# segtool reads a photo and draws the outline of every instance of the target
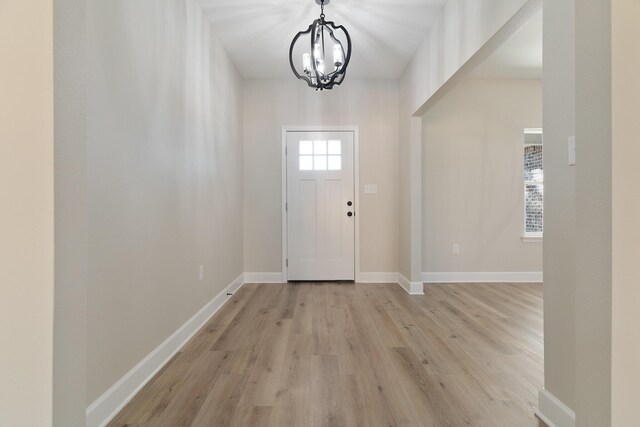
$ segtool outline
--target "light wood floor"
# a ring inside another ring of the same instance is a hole
[[[341,426],[538,426],[533,414],[543,377],[542,286],[531,284],[428,285],[426,296],[410,297],[399,285],[309,284],[284,285],[245,285],[133,400],[109,425],[114,426],[268,426],[284,427]]]

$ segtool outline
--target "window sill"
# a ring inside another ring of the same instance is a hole
[[[521,239],[523,243],[542,243],[543,241],[543,237],[541,236],[522,236]]]

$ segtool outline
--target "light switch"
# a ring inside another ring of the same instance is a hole
[[[576,140],[575,136],[571,136],[568,140],[568,162],[569,166],[575,166],[576,164]]]
[[[377,194],[378,192],[378,186],[374,184],[368,184],[364,186],[364,193],[367,194]]]

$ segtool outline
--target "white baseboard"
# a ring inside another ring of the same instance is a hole
[[[418,296],[419,295],[424,295],[424,283],[420,282],[410,282],[405,276],[400,273],[397,273],[398,278],[397,283],[410,295]]]
[[[376,284],[397,283],[411,295],[424,295],[424,286],[422,282],[415,282],[411,283],[399,273],[395,272],[360,272],[357,276],[357,282],[364,284]],[[245,283],[275,284],[284,283],[284,274],[280,273],[245,273],[244,278]]]
[[[422,272],[422,278],[423,282],[428,283],[541,283],[543,280],[543,272],[432,272],[426,273]]]
[[[537,417],[550,427],[575,427],[575,413],[555,396],[544,389],[539,391],[539,408],[535,413]]]
[[[357,282],[365,284],[384,283],[398,283],[398,272],[361,272],[357,274]],[[244,273],[244,283],[270,284],[275,284],[286,283],[283,273],[247,272],[249,273]]]
[[[398,273],[394,272],[362,272],[357,275],[357,283],[396,283],[398,280]],[[244,273],[245,283],[272,284],[286,283],[284,279],[284,273],[268,273],[252,272],[252,273]]]
[[[357,282],[360,283],[367,284],[367,283],[371,284],[380,283],[378,284],[389,283],[398,283],[398,272],[360,272],[358,275]]]
[[[143,387],[205,324],[224,304],[229,298],[226,293],[234,293],[244,284],[244,274],[242,274],[161,344],[134,367],[123,377],[86,409],[86,427],[101,427],[106,425]]]
[[[280,284],[285,282],[283,273],[252,273],[244,273],[244,283],[265,284]]]
[[[410,294],[419,294],[422,283],[537,283],[541,283],[543,279],[543,272],[537,272],[422,272],[422,282],[410,282],[402,274],[395,272],[360,272],[357,276],[357,283],[400,283]],[[271,272],[267,273],[254,272],[244,274],[244,283],[264,283],[268,284],[275,283],[285,283],[284,274]],[[415,292],[410,292],[411,288]]]

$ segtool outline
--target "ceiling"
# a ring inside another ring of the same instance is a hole
[[[289,65],[288,54],[291,41],[298,31],[306,30],[313,20],[319,17],[320,9],[314,0],[201,0],[206,15],[212,24],[214,31],[243,76],[247,78],[286,78],[292,75]],[[348,28],[353,42],[353,52],[348,76],[359,78],[398,78],[426,36],[428,30],[440,14],[446,0],[332,0],[325,10],[326,18]]]
[[[543,75],[543,25],[542,10],[535,15],[510,39],[506,42],[479,66],[469,74],[467,78],[476,79],[542,79]]]

